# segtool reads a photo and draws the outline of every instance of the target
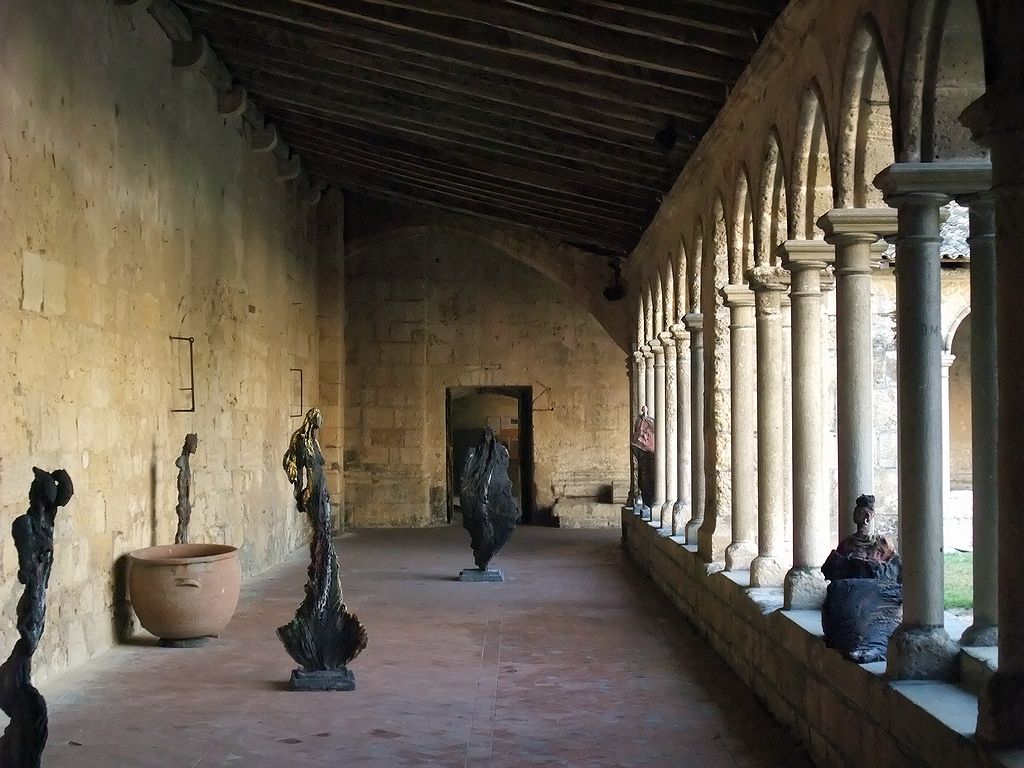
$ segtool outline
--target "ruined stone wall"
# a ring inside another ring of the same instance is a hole
[[[352,247],[345,260],[348,298],[345,469],[347,520],[356,526],[425,525],[446,520],[445,397],[447,387],[493,385],[532,386],[537,504],[552,506],[566,484],[583,475],[621,481],[627,474],[628,395],[622,352],[590,314],[553,283],[478,238],[447,231],[423,232],[419,235],[390,240],[359,250]]]
[[[302,531],[279,460],[297,420],[289,418],[289,368],[303,368],[306,392],[317,392],[316,247],[311,215],[275,177],[272,158],[248,152],[237,119],[220,119],[209,84],[198,75],[171,70],[169,41],[148,15],[83,0],[53,3],[7,0],[0,5],[0,333],[0,532],[25,508],[32,466],[67,468],[75,483],[76,497],[58,517],[47,626],[35,668],[44,675],[80,661],[112,644],[126,551],[173,540],[176,471],[173,465],[186,432],[198,432],[200,448],[193,460],[195,499],[192,539],[238,545],[244,573],[257,572],[297,548]],[[22,587],[16,582],[16,552],[5,532],[0,549],[0,648],[12,646],[14,608]],[[187,359],[168,337],[194,337],[195,413],[171,413],[173,405],[187,405]]]

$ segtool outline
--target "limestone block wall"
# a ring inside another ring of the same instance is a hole
[[[446,520],[445,397],[447,387],[491,385],[532,386],[537,505],[554,505],[558,488],[581,472],[607,478],[608,485],[627,476],[628,395],[623,353],[592,316],[552,282],[482,240],[450,230],[424,231],[415,236],[383,241],[346,255],[347,315],[346,425],[345,450],[346,515],[349,523],[358,526],[425,525]]]
[[[24,512],[32,466],[67,468],[75,481],[76,497],[58,519],[47,626],[35,667],[44,675],[80,661],[110,645],[123,622],[123,556],[128,550],[173,540],[176,471],[173,465],[186,432],[196,431],[200,440],[194,466],[193,539],[240,545],[244,573],[259,571],[297,548],[302,531],[279,460],[297,420],[289,418],[289,368],[303,368],[307,392],[317,393],[317,251],[312,208],[299,206],[288,187],[276,181],[272,159],[248,152],[237,121],[217,117],[213,92],[200,76],[171,69],[169,42],[149,16],[85,0],[51,3],[5,0],[0,10],[0,334],[0,648],[11,647],[17,598],[16,554],[8,534],[13,517]],[[171,413],[172,407],[189,405],[187,357],[168,336],[194,337],[195,413]]]

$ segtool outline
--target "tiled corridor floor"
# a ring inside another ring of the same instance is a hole
[[[452,580],[462,567],[472,566],[467,534],[459,528],[357,532],[338,540],[347,600],[369,629],[369,647],[353,664],[358,690],[348,693],[294,693],[285,688],[292,666],[273,630],[290,618],[301,597],[306,561],[304,552],[245,587],[237,615],[224,634],[203,648],[174,650],[142,645],[118,647],[43,686],[50,703],[51,731],[43,765],[72,768],[173,767],[178,768],[336,766],[340,768],[426,766],[514,768],[520,766],[642,766],[646,767],[809,766],[805,753],[759,707],[739,681],[679,617],[652,594],[653,586],[627,564],[618,544],[618,532],[520,528],[494,562],[508,577],[504,584],[465,584]]]

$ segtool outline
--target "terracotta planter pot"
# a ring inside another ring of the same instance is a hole
[[[142,626],[154,635],[164,640],[182,640],[219,635],[233,616],[238,601],[240,585],[240,569],[237,549],[231,546],[211,544],[179,544],[145,548],[129,553],[128,585],[131,602]]]

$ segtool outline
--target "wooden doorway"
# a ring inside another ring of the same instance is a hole
[[[533,394],[531,386],[478,386],[474,387],[449,387],[446,391],[447,519],[450,524],[458,515],[459,491],[462,471],[468,451],[480,441],[486,427],[491,426],[495,436],[509,451],[509,473],[517,503],[521,509],[523,523],[532,523],[535,512],[532,407]]]

